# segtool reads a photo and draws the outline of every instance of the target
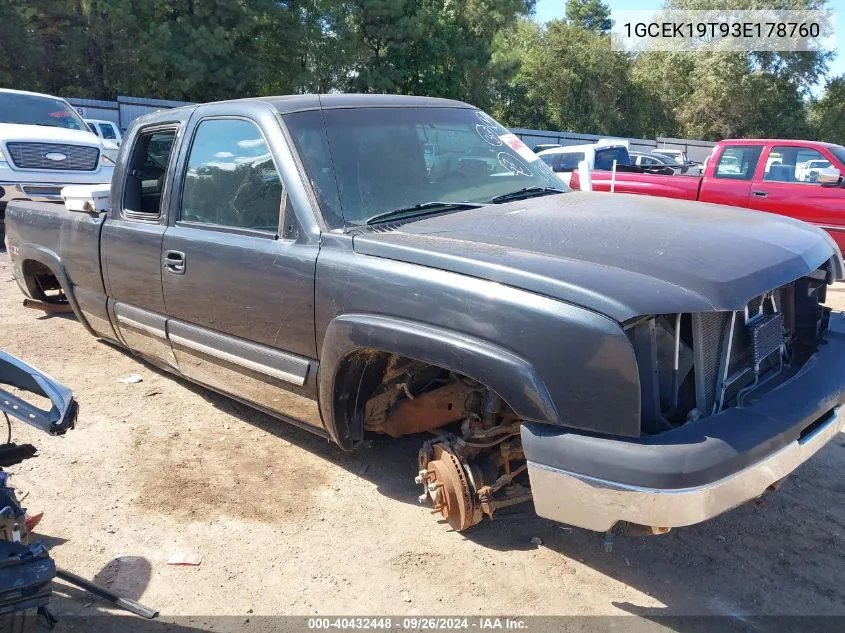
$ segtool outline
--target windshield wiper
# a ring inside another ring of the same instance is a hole
[[[366,223],[368,225],[399,219],[412,218],[445,211],[474,209],[485,205],[479,203],[465,202],[435,201],[431,201],[408,207],[402,208],[379,214],[368,219]]]
[[[567,193],[564,190],[552,187],[536,186],[531,186],[496,196],[490,199],[490,203],[496,204],[501,203],[528,198],[563,193]]]

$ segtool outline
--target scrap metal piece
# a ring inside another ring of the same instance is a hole
[[[20,390],[48,398],[53,406],[48,411],[38,408],[20,397],[0,387],[0,410],[50,434],[59,435],[74,427],[78,411],[78,407],[71,390],[52,378],[10,354],[0,351],[0,385],[10,385]]]
[[[153,619],[157,617],[159,612],[149,608],[133,600],[122,597],[108,589],[61,568],[56,568],[56,576],[69,583],[81,588],[110,602],[116,606],[148,619]]]
[[[23,307],[36,310],[41,311],[47,314],[62,314],[73,313],[72,307],[67,303],[49,303],[25,298],[23,301]]]

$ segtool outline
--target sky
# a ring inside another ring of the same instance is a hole
[[[540,23],[544,23],[550,20],[564,17],[566,0],[536,0],[535,20]],[[614,10],[657,10],[663,5],[663,0],[604,0]],[[837,50],[841,51],[845,46],[845,0],[828,0],[828,8],[836,11]],[[845,74],[845,53],[839,52],[835,60],[830,64],[829,77]],[[824,85],[824,79],[820,84]]]

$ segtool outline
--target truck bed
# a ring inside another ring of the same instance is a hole
[[[656,196],[696,201],[698,197],[702,180],[702,176],[676,175],[667,175],[648,173],[632,173],[618,171],[615,176],[615,192]],[[612,174],[607,171],[592,171],[593,189],[596,191],[610,191]],[[572,175],[570,185],[572,189],[580,190],[580,180],[577,170]]]
[[[14,273],[18,284],[28,297],[38,300],[45,299],[39,287],[38,276],[47,272],[56,278],[66,295],[73,294],[75,298],[67,297],[79,318],[79,309],[75,302],[85,303],[93,291],[104,297],[105,293],[101,269],[99,242],[104,217],[68,211],[63,204],[43,202],[21,202],[11,201],[6,208],[6,230],[9,240],[16,252]]]

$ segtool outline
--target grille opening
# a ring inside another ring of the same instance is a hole
[[[16,168],[28,169],[71,171],[92,171],[96,169],[99,161],[99,150],[95,147],[53,143],[21,142],[8,142],[6,146],[7,152]]]
[[[823,267],[807,276],[751,299],[743,311],[718,311],[702,313],[655,315],[635,319],[624,326],[637,358],[641,388],[641,426],[643,434],[652,435],[716,414],[730,407],[749,405],[805,363],[824,342],[831,310],[824,306],[827,272]]]

